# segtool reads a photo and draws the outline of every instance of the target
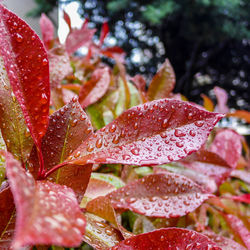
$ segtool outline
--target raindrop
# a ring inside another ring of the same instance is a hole
[[[186,136],[186,133],[184,133],[181,131],[176,129],[174,133],[175,136],[178,137],[182,137]]]
[[[23,41],[23,36],[18,33],[16,33],[15,36],[16,41],[20,43]]]
[[[168,119],[164,119],[162,123],[162,128],[166,128],[168,124]]]
[[[48,63],[48,61],[45,57],[42,62],[42,63],[45,67]]]
[[[116,125],[114,124],[112,124],[109,129],[109,132],[112,133],[116,131]]]
[[[119,136],[117,135],[115,135],[112,141],[114,144],[118,144],[119,142]]]
[[[194,126],[201,127],[205,124],[204,123],[203,121],[196,121],[194,124],[196,125]]]
[[[100,137],[96,142],[96,146],[97,148],[101,148],[102,146],[102,139]]]
[[[176,142],[176,146],[180,148],[184,146],[183,142]]]
[[[190,130],[189,133],[193,138],[196,134],[193,130]]]
[[[131,153],[135,155],[139,155],[139,153],[140,149],[138,148],[133,148],[131,151]]]

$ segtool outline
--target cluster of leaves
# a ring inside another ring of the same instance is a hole
[[[108,32],[108,26],[104,22],[98,44],[92,41],[95,30],[89,28],[86,20],[80,29],[72,29],[70,19],[65,12],[63,17],[71,29],[64,45],[54,38],[54,27],[44,14],[40,21],[43,38],[43,43],[24,21],[0,5],[0,112],[1,142],[0,235],[0,245],[2,249],[36,246],[53,245],[68,247],[75,247],[86,243],[96,249],[239,249],[250,248],[247,214],[249,213],[249,150],[243,138],[231,129],[215,129],[207,141],[210,133],[216,124],[224,115],[211,112],[196,104],[184,101],[184,97],[172,93],[175,83],[175,75],[170,63],[167,59],[152,80],[148,89],[142,76],[129,77],[123,63],[124,53],[119,47],[103,48],[103,42]],[[225,112],[225,93],[217,87],[218,101],[217,112]],[[72,55],[80,46],[88,46],[88,54],[81,59]],[[111,57],[117,63],[113,69],[102,62],[101,56]],[[249,120],[249,112],[237,111],[232,114]],[[205,108],[212,110],[213,106],[210,99],[204,96]]]

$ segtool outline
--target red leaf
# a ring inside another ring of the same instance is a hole
[[[158,99],[169,97],[169,95],[172,91],[175,85],[175,74],[173,69],[168,59],[166,59],[164,63],[154,77],[151,82],[148,89],[148,96],[149,100],[153,100]]]
[[[5,67],[10,81],[10,84],[23,112],[26,123],[37,146],[39,148],[41,139],[45,133],[48,125],[49,103],[50,96],[49,81],[49,71],[47,54],[41,41],[35,33],[24,21],[17,17],[17,16],[0,5],[0,53],[4,60]]]
[[[212,144],[210,146],[209,150],[217,154],[228,163],[228,165],[232,167],[233,169],[236,167],[241,155],[242,149],[242,145],[241,141],[243,137],[236,132],[230,129],[223,129],[217,133],[214,139]]]
[[[240,238],[247,248],[248,249],[250,249],[250,234],[249,230],[245,227],[244,223],[239,218],[234,215],[230,214],[224,214],[224,217],[229,225],[233,231],[233,233],[239,237],[241,237]]]
[[[241,202],[243,202],[249,204],[250,204],[250,194],[242,194],[244,195],[234,196],[224,196],[221,198],[226,198]]]
[[[96,69],[92,75],[90,80],[83,84],[79,94],[79,101],[82,107],[84,108],[94,103],[100,99],[106,92],[108,89],[110,82],[110,76],[109,71],[107,67],[99,69]]]
[[[73,164],[100,163],[118,163],[130,165],[156,165],[178,160],[199,149],[201,145],[205,142],[209,133],[213,127],[222,116],[219,114],[211,113],[197,108],[192,105],[185,102],[174,100],[162,99],[134,107],[126,111],[115,120],[91,136],[71,155],[67,161]]]
[[[244,250],[247,248],[245,248],[241,245],[229,238],[224,237],[220,235],[216,234],[211,231],[206,231],[202,233],[205,235],[216,243],[217,245],[218,246],[222,248],[222,250]]]
[[[199,186],[192,181],[182,176],[170,173],[165,174],[154,174],[135,181],[107,195],[111,200],[112,205],[116,208],[128,209],[143,215],[157,217],[164,217],[166,218],[183,216],[199,207],[206,199],[213,197],[213,195],[207,193]]]
[[[77,101],[77,99],[74,99],[62,108],[51,115],[49,121],[49,126],[47,132],[42,140],[42,154],[43,152],[45,166],[47,171],[51,170],[56,165],[64,161],[70,154],[74,150],[93,132],[92,126],[86,114],[82,109],[80,105]],[[50,180],[52,180],[59,184],[66,185],[72,188],[76,193],[80,201],[86,189],[92,169],[92,165],[80,166],[74,165],[65,167],[50,175]],[[30,167],[36,168],[31,172],[37,172],[36,166],[38,161],[36,155],[35,147],[31,153],[30,162]]]
[[[80,29],[72,29],[68,36],[67,36],[65,44],[66,46],[66,51],[67,51],[69,55],[73,54],[76,50],[83,46],[89,47],[92,42],[92,40],[93,36],[96,31],[95,29],[89,29],[87,26],[87,21],[85,21]]]
[[[170,249],[193,249],[206,250],[208,249],[213,250],[217,250],[222,249],[217,246],[214,242],[204,235],[190,230],[178,228],[165,228],[142,234],[134,236],[121,242],[116,246],[111,249],[116,250],[130,250],[153,249],[163,250]]]
[[[225,181],[232,171],[232,169],[225,160],[224,160],[218,155],[212,152],[204,150],[200,150],[186,158],[182,162],[183,165],[188,168],[195,170],[200,173],[202,173],[214,179],[216,182],[218,186],[223,182]]]
[[[68,13],[63,10],[63,17],[68,26],[71,32],[72,27],[71,26],[71,20],[68,14],[66,14]]]
[[[105,48],[100,50],[99,53],[103,54],[103,55],[111,58],[116,59],[122,62],[124,62],[125,53],[123,49],[117,46],[115,46],[113,47]]]
[[[104,22],[102,26],[100,37],[99,42],[99,46],[102,46],[105,39],[109,32],[109,27],[107,22]]]
[[[14,234],[15,211],[15,207],[12,194],[10,189],[11,188],[7,187],[0,191],[0,215],[1,213],[0,220],[0,248],[3,249],[9,249],[10,247],[11,241]]]
[[[50,19],[43,13],[42,14],[40,20],[40,27],[44,44],[48,51],[52,46],[52,43],[54,39],[54,26]]]
[[[6,157],[6,169],[11,189],[13,194],[17,212],[16,226],[14,240],[12,244],[13,248],[19,249],[22,246],[40,244],[53,244],[71,247],[78,246],[81,242],[83,234],[85,230],[85,218],[81,212],[74,194],[70,188],[49,182],[45,181],[35,181],[32,176],[21,167],[18,161],[14,160],[9,153]]]
[[[228,96],[226,91],[223,89],[219,87],[215,87],[214,90],[214,92],[216,96],[217,100],[217,104],[215,108],[215,111],[221,113],[228,113],[229,111],[229,109],[227,105]]]

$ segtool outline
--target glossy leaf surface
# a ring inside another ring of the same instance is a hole
[[[28,131],[27,125],[25,123],[24,117],[20,106],[11,88],[8,77],[3,65],[4,65],[2,58],[0,56],[0,126],[3,138],[7,147],[8,151],[14,155],[16,159],[20,160],[21,162],[25,162],[27,159],[33,146],[33,142],[31,137]]]
[[[168,59],[166,59],[166,60],[154,77],[151,82],[148,89],[148,96],[149,100],[153,100],[158,99],[169,97],[169,95],[172,91],[175,85],[175,74],[173,69]]]
[[[229,225],[233,231],[234,234],[240,238],[247,248],[248,249],[250,249],[250,232],[245,226],[243,222],[239,218],[234,215],[230,214],[225,214],[224,217]]]
[[[94,103],[100,99],[106,92],[109,86],[110,82],[110,76],[108,68],[104,68],[100,69],[96,69],[92,75],[90,80],[83,84],[79,94],[79,101],[82,107],[84,108]]]
[[[13,237],[14,233],[15,223],[15,207],[12,194],[9,186],[0,191],[0,215],[1,213],[0,220],[0,249],[9,249],[10,247],[11,241]]]
[[[42,14],[40,20],[40,27],[44,44],[48,51],[51,48],[54,37],[54,28],[53,24],[49,18],[43,13]]]
[[[217,246],[221,247],[222,250],[246,250],[246,248],[245,248],[241,245],[229,238],[227,238],[209,231],[206,231],[202,233],[212,240],[217,244]]]
[[[12,89],[22,109],[26,123],[36,144],[39,145],[41,139],[45,133],[48,125],[49,101],[50,97],[49,82],[49,71],[47,54],[43,45],[39,38],[28,25],[14,14],[0,5],[0,50]]]
[[[143,215],[149,216],[170,218],[171,217],[177,217],[182,216],[194,210],[199,206],[207,199],[213,196],[213,195],[207,193],[199,186],[192,181],[182,176],[170,173],[164,174],[156,174],[150,175],[129,184],[107,195],[111,200],[112,205],[116,208],[128,209]]]
[[[232,171],[232,169],[225,160],[215,153],[205,150],[200,150],[195,153],[191,155],[184,159],[185,160],[181,163],[186,167],[192,169],[200,173],[202,173],[212,178],[216,181],[217,185],[219,185],[224,181],[225,181]]]
[[[157,249],[161,250],[168,249],[196,249],[205,250],[209,249],[213,250],[217,250],[222,249],[217,246],[214,242],[207,237],[197,232],[185,229],[177,228],[165,228],[163,229],[155,230],[155,231],[134,236],[121,242],[116,246],[111,249],[114,250],[125,250],[148,249]]]
[[[65,44],[66,46],[66,51],[67,51],[69,55],[73,54],[76,50],[83,46],[89,47],[88,46],[91,44],[93,36],[96,30],[94,29],[89,29],[87,26],[87,21],[85,21],[80,29],[72,29],[69,35],[67,36]]]
[[[93,132],[91,124],[87,116],[76,99],[74,99],[62,108],[51,115],[49,120],[49,124],[47,132],[42,140],[42,150],[44,158],[45,167],[49,170],[56,165],[62,162]],[[76,193],[80,200],[86,189],[92,168],[92,165],[80,166],[75,165],[62,168],[50,175],[50,180],[60,184],[70,186]],[[30,161],[35,172],[38,161],[36,155],[35,149],[34,147]]]
[[[117,244],[124,239],[119,231],[105,222],[106,221],[102,219],[89,213],[86,213],[86,216],[87,222],[85,235],[83,236],[83,240],[93,247],[98,250],[105,250]]]
[[[35,181],[32,176],[21,167],[18,161],[14,160],[9,153],[6,157],[6,168],[11,190],[13,194],[17,212],[17,215],[14,239],[12,245],[14,249],[19,249],[21,246],[37,244],[50,244],[61,245],[70,247],[77,246],[81,243],[82,235],[85,230],[85,219],[79,207],[74,193],[70,188],[49,182],[45,181]]]
[[[180,159],[199,149],[206,139],[210,131],[221,117],[220,114],[211,113],[197,108],[185,102],[174,100],[162,99],[134,107],[126,111],[115,120],[91,136],[73,153],[67,161],[73,164],[100,163],[119,163],[131,165],[141,165],[162,164]]]
[[[226,129],[219,131],[216,135],[213,142],[210,147],[209,150],[217,154],[228,163],[228,165],[234,168],[237,166],[237,162],[238,162],[241,155],[242,150],[242,146],[241,139],[242,141],[242,136],[230,129]]]

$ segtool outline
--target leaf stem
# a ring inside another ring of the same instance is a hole
[[[51,174],[60,168],[70,163],[66,162],[62,162],[64,163],[61,163],[55,166],[49,170],[45,173],[43,174],[43,178],[46,178]]]
[[[40,145],[38,144],[36,144],[37,151],[39,162],[39,168],[38,175],[38,179],[43,179],[44,177],[45,172],[44,165],[44,161],[43,156]]]

